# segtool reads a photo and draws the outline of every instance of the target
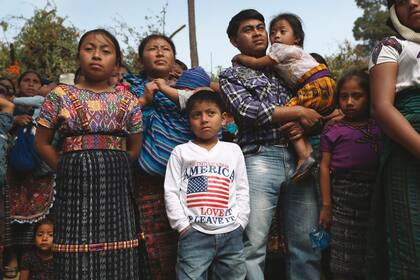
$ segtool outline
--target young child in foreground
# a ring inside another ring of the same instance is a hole
[[[367,234],[370,215],[370,205],[381,149],[381,131],[376,121],[369,116],[369,75],[360,70],[355,70],[349,72],[342,77],[338,83],[337,90],[339,107],[345,116],[340,120],[328,122],[322,133],[320,143],[321,158],[320,169],[320,184],[322,199],[322,205],[319,222],[326,227],[331,226],[331,262],[330,267],[335,279],[363,279],[366,261]]]
[[[35,234],[34,241],[36,248],[36,250],[26,253],[22,258],[22,262],[21,267],[20,276],[19,280],[54,280],[53,271],[53,255],[52,250],[53,238],[53,234],[54,226],[51,220],[45,219],[37,224],[35,228]]]
[[[218,132],[225,120],[225,114],[220,96],[212,91],[202,90],[189,97],[185,110],[188,115],[191,129],[195,136],[193,140],[175,147],[168,162],[164,185],[165,193],[166,210],[172,228],[179,232],[178,256],[176,265],[177,279],[206,279],[211,264],[214,279],[244,279],[246,275],[246,269],[244,260],[243,249],[242,233],[247,224],[250,211],[249,200],[249,189],[244,157],[239,146],[233,143],[218,141]]]
[[[262,69],[271,66],[286,81],[296,94],[285,106],[294,106],[298,105],[313,109],[323,115],[327,115],[332,112],[334,99],[335,83],[326,65],[320,64],[309,54],[303,51],[304,33],[301,21],[295,14],[280,14],[271,21],[270,26],[270,41],[272,45],[268,55],[258,58],[240,54],[234,57],[232,61],[254,69]],[[296,172],[292,175],[292,180],[297,181],[305,177],[315,165],[315,160],[311,157],[312,148],[306,137],[292,141],[298,157],[297,167]]]

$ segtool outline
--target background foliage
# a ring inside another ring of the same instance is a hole
[[[33,16],[27,19],[21,16],[10,16],[0,20],[0,29],[3,33],[0,37],[0,75],[12,75],[5,70],[11,65],[18,65],[22,71],[29,69],[36,69],[44,76],[55,81],[62,72],[74,72],[77,67],[76,56],[78,40],[82,31],[75,26],[66,24],[66,18],[58,16],[56,6],[48,2],[44,8],[36,9]],[[363,15],[354,21],[353,36],[358,42],[354,45],[347,41],[341,42],[338,52],[326,57],[329,67],[335,78],[339,77],[351,67],[367,67],[370,52],[376,43],[382,38],[393,34],[392,30],[386,25],[388,14],[386,0],[355,0],[357,6],[363,10]],[[124,62],[132,72],[138,73],[140,69],[138,63],[137,48],[142,38],[152,33],[160,33],[168,35],[165,29],[167,7],[167,3],[157,15],[150,15],[145,18],[147,23],[144,27],[137,28],[129,25],[123,21],[114,19],[114,26],[108,27],[118,38],[123,48]],[[15,38],[9,39],[6,35],[10,28],[17,28],[20,27]],[[15,46],[12,50],[11,43]]]

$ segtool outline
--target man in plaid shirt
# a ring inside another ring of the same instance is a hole
[[[291,97],[291,92],[281,80],[269,69],[261,71],[251,69],[241,65],[236,65],[224,70],[219,77],[219,82],[222,92],[222,97],[227,105],[228,111],[233,115],[238,126],[238,143],[242,148],[245,158],[250,188],[250,200],[251,212],[248,225],[244,233],[244,250],[247,268],[247,279],[264,279],[264,270],[267,240],[272,218],[276,207],[281,186],[285,187],[285,182],[290,185],[286,193],[282,197],[282,208],[284,215],[284,231],[288,247],[287,265],[288,279],[319,279],[320,252],[313,251],[308,235],[312,228],[317,226],[318,218],[317,194],[315,184],[312,179],[304,181],[297,186],[293,185],[287,180],[295,169],[296,161],[293,149],[288,146],[288,137],[300,137],[304,131],[302,128],[310,128],[316,125],[322,117],[314,110],[298,106],[288,107],[284,106]],[[227,31],[231,43],[243,54],[256,57],[265,56],[268,43],[263,15],[254,10],[243,10],[231,19]]]

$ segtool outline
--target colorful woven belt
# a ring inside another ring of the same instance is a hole
[[[103,251],[116,250],[134,248],[139,246],[139,242],[138,238],[133,240],[104,243],[90,244],[53,244],[52,250],[53,252],[68,253],[79,253],[79,252],[83,253]]]
[[[63,152],[68,152],[84,150],[104,149],[115,150],[126,150],[126,139],[125,137],[110,135],[90,134],[88,135],[71,136],[64,138],[63,147]]]

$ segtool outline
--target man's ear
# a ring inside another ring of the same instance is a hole
[[[230,37],[232,38],[229,38],[231,43],[234,47],[238,48],[238,45],[235,37]]]

